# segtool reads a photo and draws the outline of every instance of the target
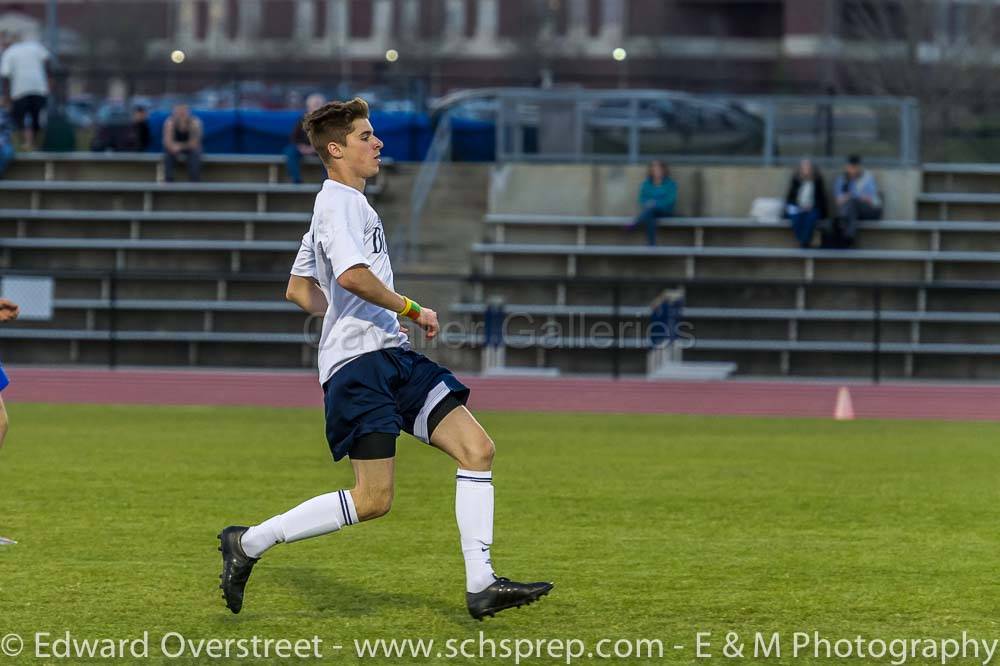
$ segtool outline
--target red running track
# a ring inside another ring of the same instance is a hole
[[[568,378],[492,378],[465,375],[461,378],[472,390],[471,407],[486,410],[784,416],[793,417],[832,417],[840,384],[826,382],[730,381],[681,382]],[[128,369],[123,370],[7,368],[12,381],[3,398],[15,402],[43,402],[109,404],[234,405],[288,407],[320,407],[321,391],[314,374],[301,372],[168,370]],[[1000,420],[1000,385],[910,384],[848,385],[857,418]]]

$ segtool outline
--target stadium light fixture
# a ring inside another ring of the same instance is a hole
[[[396,62],[399,58],[399,52],[395,49],[390,49],[386,51],[385,56],[386,61],[392,63]]]
[[[176,64],[180,64],[184,62],[186,55],[183,51],[178,49],[171,52],[170,57],[171,61]]]
[[[627,56],[627,51],[621,47],[616,47],[612,52],[612,56],[615,61],[622,62],[626,60]]]

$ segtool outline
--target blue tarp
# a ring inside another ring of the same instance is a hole
[[[457,161],[495,161],[496,134],[495,123],[472,119],[452,118],[452,160]]]
[[[204,130],[203,146],[206,153],[280,154],[288,143],[293,127],[303,115],[297,111],[215,110],[196,110],[193,112],[201,119]],[[382,153],[397,161],[421,161],[426,154],[434,134],[427,114],[405,113],[388,113],[375,111],[371,118],[376,134],[386,144]],[[494,152],[493,124],[479,121],[457,120],[454,122],[453,149],[454,159],[466,161],[492,161]],[[164,112],[153,112],[149,121],[153,136],[152,152],[162,152],[162,126],[168,114]]]

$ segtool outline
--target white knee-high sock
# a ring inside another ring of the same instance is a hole
[[[245,552],[249,557],[258,558],[271,547],[280,543],[289,543],[337,531],[341,528],[358,523],[358,517],[350,491],[342,490],[312,498],[284,513],[273,517],[249,529],[242,536],[241,543]]]
[[[480,592],[494,582],[495,578],[489,550],[493,540],[494,492],[491,472],[472,471],[459,469],[456,475],[456,515],[466,569],[467,592]]]

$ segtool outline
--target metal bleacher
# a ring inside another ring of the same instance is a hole
[[[19,181],[141,181],[162,183],[164,179],[162,154],[142,152],[72,152],[62,153],[29,152],[18,154],[16,161],[9,169],[5,177]],[[284,171],[284,157],[279,155],[209,154],[202,156],[203,179],[211,183],[242,182],[255,184],[281,184]],[[383,193],[386,182],[384,177],[377,177],[370,182],[366,192],[374,195]],[[305,169],[313,168],[320,172],[320,163],[317,157],[307,156],[303,159]],[[391,169],[393,165],[391,158],[385,157],[382,165]],[[184,174],[183,163],[178,171]]]
[[[648,338],[640,333],[609,338],[576,325],[583,319],[642,328],[649,320],[649,304],[664,288],[682,286],[687,300],[683,318],[693,327],[685,360],[738,363],[740,373],[753,375],[868,376],[876,353],[884,377],[991,379],[1000,378],[1000,194],[1000,168],[928,165],[918,205],[920,219],[862,223],[858,250],[801,250],[786,227],[743,218],[687,217],[661,221],[659,246],[648,248],[640,231],[627,232],[628,217],[490,214],[482,222],[481,242],[471,244],[471,278],[450,312],[468,326],[441,336],[469,351],[457,369],[474,370],[484,338],[478,328],[488,302],[502,298],[512,319],[506,340],[512,366],[555,368],[568,373],[645,373]],[[157,364],[310,368],[316,356],[305,317],[282,298],[289,263],[307,226],[316,186],[279,184],[280,158],[206,157],[205,183],[160,183],[156,156],[72,154],[68,156],[29,155],[12,166],[13,180],[0,181],[0,268],[4,275],[55,275],[54,317],[46,321],[21,321],[0,329],[0,354],[20,362]],[[960,209],[957,196],[976,202],[981,218]]]
[[[20,153],[0,185],[0,268],[4,275],[53,275],[56,281],[53,319],[18,321],[0,330],[0,344],[6,357],[22,362],[54,362],[162,364],[189,364],[309,367],[315,354],[304,331],[304,315],[282,298],[288,266],[308,223],[317,184],[296,185],[279,182],[284,172],[282,156],[204,155],[202,183],[163,183],[161,155],[127,153]],[[384,179],[368,190],[371,195],[384,189]]]
[[[486,240],[475,245],[477,281],[470,299],[454,305],[452,311],[474,323],[491,302],[502,301],[512,324],[506,342],[514,348],[507,359],[515,365],[558,367],[563,371],[641,372],[648,341],[633,335],[610,346],[607,337],[579,335],[583,318],[648,325],[651,301],[664,286],[683,286],[686,292],[684,319],[694,331],[684,359],[739,362],[742,374],[870,376],[873,354],[879,354],[882,375],[911,378],[1000,378],[1000,312],[995,308],[1000,291],[1000,221],[1000,195],[974,192],[977,187],[1000,189],[1000,169],[993,167],[931,165],[924,175],[925,192],[917,200],[924,219],[862,222],[858,250],[799,249],[786,225],[763,223],[747,218],[673,218],[659,221],[659,246],[647,247],[642,231],[627,232],[630,217],[504,214],[486,216]],[[977,219],[953,213],[955,201],[973,202],[990,216]],[[544,338],[551,347],[544,353],[522,346]],[[545,276],[545,280],[528,287],[517,276]],[[926,203],[948,201],[950,208],[929,208]]]

